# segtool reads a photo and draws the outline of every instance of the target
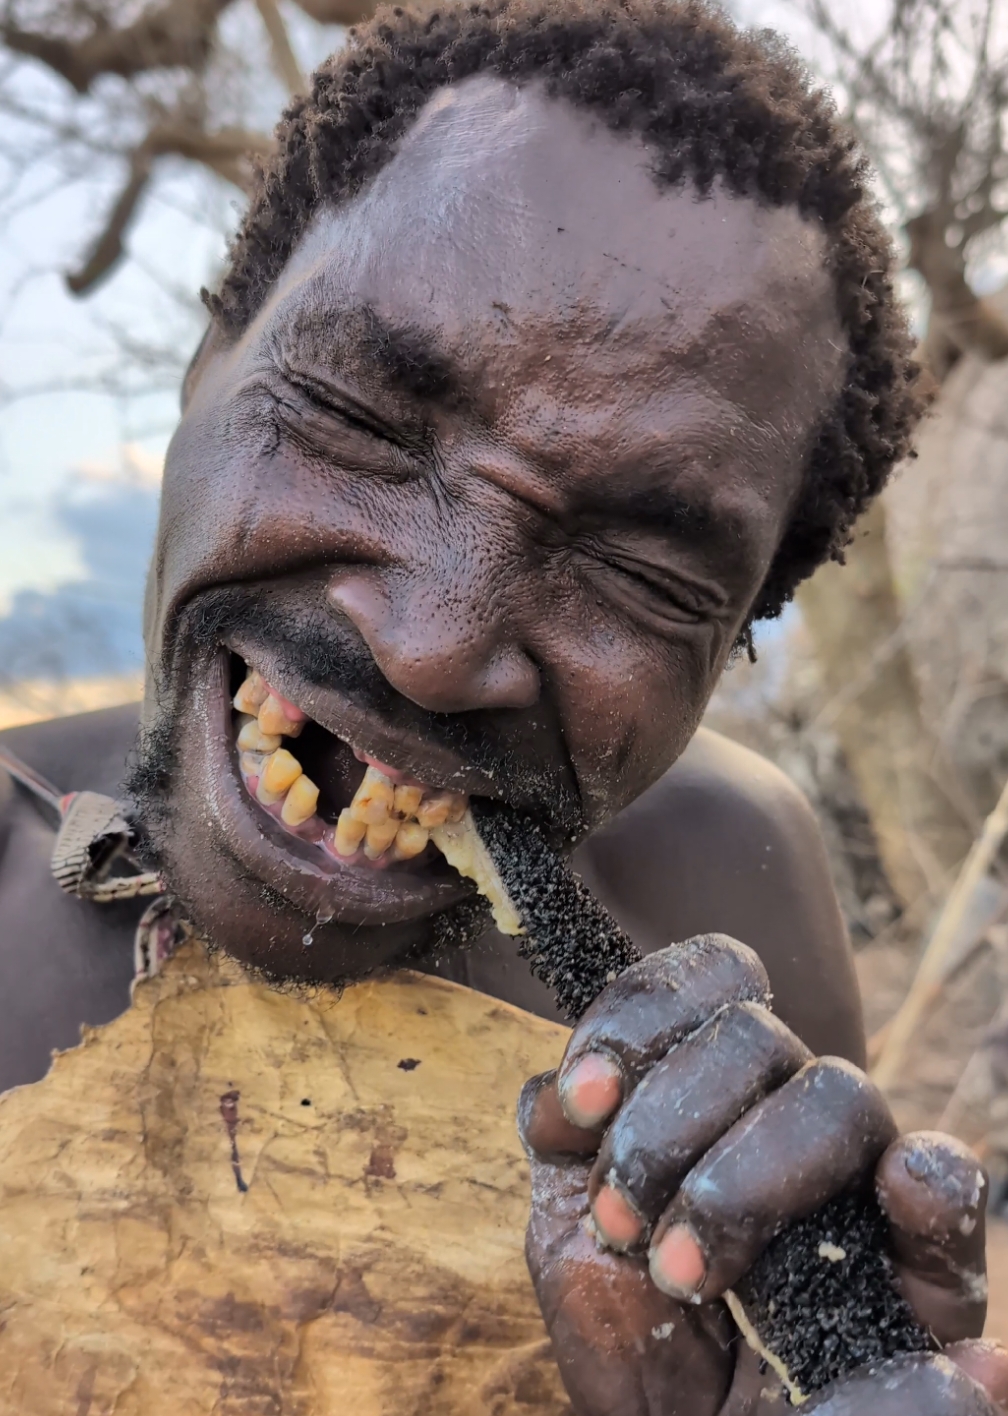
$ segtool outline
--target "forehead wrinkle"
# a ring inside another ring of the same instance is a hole
[[[588,384],[573,398],[562,371],[512,391],[497,421],[497,429],[527,461],[560,470],[576,466],[581,475],[590,475],[596,467],[609,476],[625,469],[636,472],[650,463],[663,465],[668,472],[703,467],[722,457],[726,451],[752,459],[761,457],[776,430],[699,377],[680,373],[670,377],[667,370],[661,387],[647,381],[639,390],[629,390],[614,369]]]
[[[803,438],[818,423],[834,393],[833,383],[847,352],[832,343],[833,360],[823,358],[815,340],[815,368],[808,378],[809,352],[792,341],[785,346],[792,377],[781,377],[780,360],[766,358],[769,349],[778,352],[788,337],[787,320],[776,301],[761,300],[757,295],[732,299],[700,312],[691,306],[689,321],[667,306],[659,312],[655,301],[643,313],[614,315],[587,296],[547,317],[538,311],[510,320],[510,337],[493,340],[496,355],[488,382],[477,375],[489,421],[501,421],[520,408],[537,423],[549,420],[551,440],[574,418],[585,428],[621,412],[629,429],[667,421],[669,407],[696,400],[701,391],[717,424],[726,420],[754,448],[773,435]],[[577,387],[580,401],[572,403],[570,389]],[[542,346],[550,348],[549,361],[542,361]],[[827,294],[824,316],[833,317]],[[479,348],[479,339],[467,339],[468,346]]]

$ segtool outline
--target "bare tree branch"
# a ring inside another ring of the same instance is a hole
[[[104,229],[78,270],[67,275],[66,284],[72,293],[80,295],[94,288],[114,267],[123,255],[123,238],[135,214],[137,206],[148,185],[151,176],[152,158],[148,152],[138,152],[131,163],[128,180],[114,206]]]
[[[932,318],[940,324],[944,335],[953,340],[960,350],[973,350],[992,360],[1008,357],[1008,325],[989,303],[977,297],[967,283],[962,251],[949,246],[944,238],[945,222],[943,213],[931,211],[922,213],[906,222],[905,229],[910,240],[909,266],[923,276],[932,294]]]
[[[255,0],[269,38],[273,62],[278,73],[292,95],[303,92],[307,85],[292,47],[285,23],[275,0]]]
[[[1005,38],[995,27],[999,0],[889,0],[870,42],[859,42],[841,19],[841,0],[800,0],[802,9],[829,44],[835,65],[831,78],[847,96],[848,115],[871,154],[900,213],[909,247],[908,266],[922,274],[932,298],[932,325],[922,351],[942,378],[962,351],[972,350],[992,360],[1008,357],[1008,323],[972,290],[967,273],[970,250],[979,237],[998,231],[1008,213],[1008,154],[1005,149],[1005,124],[1008,119],[1008,53],[995,51]]]
[[[318,22],[326,24],[353,25],[371,17],[377,8],[378,0],[295,0],[300,9]]]
[[[243,129],[223,129],[211,132],[182,120],[173,122],[167,121],[154,127],[143,145],[155,156],[176,155],[198,162],[214,171],[245,192],[249,192],[253,182],[255,161],[267,157],[273,151],[274,141],[270,136]]]
[[[155,159],[167,155],[178,155],[203,164],[243,190],[249,190],[253,175],[252,159],[265,156],[272,149],[272,140],[266,136],[241,130],[226,130],[210,133],[180,121],[155,126],[141,146],[131,155],[128,179],[107,220],[104,228],[79,269],[66,277],[67,286],[76,296],[88,293],[112,271],[124,254],[124,238],[150,180]]]
[[[117,29],[95,17],[91,33],[78,40],[61,35],[23,28],[11,18],[12,9],[9,4],[0,23],[0,40],[10,51],[36,59],[64,78],[79,94],[87,93],[95,79],[101,74],[114,74],[127,79],[152,69],[179,67],[198,71],[205,65],[213,42],[217,21],[233,0],[166,0],[165,4],[145,11],[134,23]]]

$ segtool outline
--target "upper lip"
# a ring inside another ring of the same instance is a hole
[[[472,766],[448,747],[423,740],[387,724],[374,712],[357,704],[338,689],[308,682],[284,664],[283,652],[239,634],[224,641],[227,647],[260,673],[265,681],[324,729],[347,744],[359,754],[398,769],[426,785],[500,800],[504,796],[490,774]]]

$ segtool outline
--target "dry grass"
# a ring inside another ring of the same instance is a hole
[[[28,723],[115,706],[139,700],[142,695],[142,679],[141,674],[60,681],[27,680],[0,686],[0,730]]]

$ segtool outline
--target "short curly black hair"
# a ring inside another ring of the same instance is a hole
[[[845,384],[810,444],[801,494],[748,621],[777,616],[801,581],[829,556],[840,560],[854,521],[906,452],[924,403],[904,314],[893,291],[894,254],[869,192],[869,167],[855,140],[791,49],[770,31],[742,31],[706,0],[491,0],[487,3],[451,4],[425,16],[388,8],[350,35],[348,45],[316,72],[310,93],[294,102],[278,127],[278,150],[263,170],[257,191],[231,249],[231,263],[218,294],[207,297],[213,314],[228,334],[242,331],[259,309],[316,209],[355,194],[388,160],[411,121],[434,91],[476,73],[494,73],[518,83],[539,79],[549,93],[596,112],[612,129],[638,134],[654,153],[653,174],[660,186],[679,186],[690,177],[701,196],[719,179],[736,193],[795,208],[818,223],[827,237],[828,261],[851,354]]]

